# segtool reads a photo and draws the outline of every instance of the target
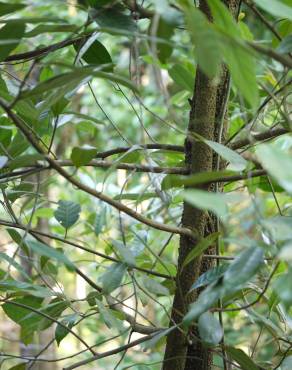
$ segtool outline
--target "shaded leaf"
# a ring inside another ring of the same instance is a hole
[[[69,333],[69,331],[65,328],[59,324],[57,324],[55,331],[55,338],[58,346],[59,346],[61,342]],[[70,329],[73,327],[78,318],[76,314],[71,314],[73,315],[69,315],[61,321],[62,324],[66,326]]]
[[[255,3],[265,11],[276,17],[285,18],[292,20],[292,10],[291,6],[284,4],[282,1],[278,0],[254,0]]]
[[[94,159],[97,153],[97,151],[95,148],[91,147],[75,147],[72,149],[71,158],[71,159],[73,163],[76,167],[79,167],[87,165],[92,159]]]
[[[24,34],[25,30],[25,26],[23,23],[15,21],[5,25],[0,29],[0,62],[6,59],[13,50],[17,47],[21,40]]]
[[[180,64],[176,64],[171,68],[168,70],[169,74],[173,81],[183,88],[191,92],[193,92],[194,86],[194,78],[193,74],[182,65]]]
[[[103,291],[108,294],[109,294],[121,285],[124,276],[127,270],[127,265],[124,263],[114,263],[108,267],[106,271],[100,278],[100,280],[102,284]]]
[[[201,190],[187,190],[183,192],[183,194],[185,200],[192,205],[201,209],[207,210],[211,211],[220,217],[224,217],[227,215],[228,211],[226,203],[227,198],[224,194],[218,193],[214,193]]]
[[[226,346],[226,351],[229,356],[236,362],[240,365],[243,370],[259,370],[258,366],[255,364],[253,360],[240,349],[234,347]]]
[[[27,240],[26,243],[30,249],[38,255],[48,257],[49,259],[53,259],[56,260],[61,263],[66,265],[70,270],[74,269],[74,264],[70,261],[66,255],[55,249],[45,244],[38,241],[31,240]]]
[[[203,252],[217,240],[220,234],[221,233],[218,232],[211,234],[204,238],[199,241],[197,245],[195,245],[191,251],[188,254],[183,262],[182,267],[182,269],[188,264],[195,258],[202,254]]]
[[[0,3],[0,17],[2,17],[4,15],[11,13],[13,13],[20,10],[25,8],[26,6],[26,4],[20,4],[22,3],[16,4],[10,4],[6,2],[7,3],[1,2]]]

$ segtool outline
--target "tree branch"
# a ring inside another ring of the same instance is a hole
[[[80,182],[74,178],[60,166],[44,151],[34,134],[10,108],[0,99],[0,105],[6,112],[9,117],[31,144],[40,154],[44,155],[45,160],[49,163],[50,167],[54,169],[70,183],[86,193],[87,193],[108,204],[120,211],[141,222],[155,229],[176,234],[183,235],[195,240],[196,238],[195,232],[187,228],[166,225],[153,220],[142,215],[120,202],[115,200],[108,196]]]

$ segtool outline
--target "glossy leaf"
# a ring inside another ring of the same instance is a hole
[[[210,269],[198,277],[198,278],[191,287],[190,291],[211,284],[219,279],[224,273],[227,269],[228,268],[228,264],[221,264],[223,265],[215,266],[216,267]]]

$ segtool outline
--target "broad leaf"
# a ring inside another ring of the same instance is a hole
[[[227,198],[224,194],[218,193],[214,193],[195,189],[197,190],[187,190],[183,192],[184,199],[189,203],[195,207],[205,210],[213,211],[217,216],[222,218],[226,217],[228,213],[228,209],[226,204]]]
[[[97,153],[97,151],[95,148],[91,147],[74,147],[71,154],[71,159],[73,163],[76,167],[79,167],[87,165],[92,159],[94,159]]]
[[[210,269],[198,277],[198,278],[191,287],[190,291],[197,289],[206,285],[207,285],[211,284],[219,279],[224,273],[227,269],[229,265],[227,264],[221,264],[223,265],[215,266],[216,267]]]
[[[265,11],[276,17],[285,18],[292,20],[292,7],[283,3],[282,1],[278,0],[254,0],[256,4],[260,7]]]
[[[224,283],[235,287],[239,286],[254,276],[257,271],[264,261],[263,256],[264,258],[264,249],[257,247],[252,247],[240,253],[238,257],[231,263],[229,267],[226,271],[224,275]]]
[[[255,364],[253,360],[240,349],[238,348],[227,346],[226,349],[227,354],[236,362],[240,365],[243,370],[259,370],[258,366]]]
[[[149,292],[159,296],[169,296],[169,290],[164,286],[160,283],[154,279],[151,279],[147,277],[144,277],[143,279],[143,283],[147,291],[149,291]]]
[[[256,150],[256,154],[263,167],[265,168],[270,175],[274,177],[277,182],[287,191],[292,194],[292,167],[291,154],[286,153],[274,144],[261,144]]]
[[[100,280],[102,284],[103,291],[107,294],[109,294],[121,285],[124,276],[127,270],[127,265],[124,263],[113,263],[100,278]]]
[[[17,11],[21,10],[27,6],[26,4],[20,4],[22,3],[16,4],[9,4],[9,2],[3,3],[5,2],[0,2],[0,17],[7,14],[16,12]]]
[[[69,330],[65,329],[63,325],[67,326],[70,330],[73,327],[78,318],[77,314],[71,314],[73,315],[69,315],[60,322],[64,325],[57,324],[55,331],[55,338],[58,346],[59,346],[61,341],[69,334]]]
[[[171,68],[168,70],[170,76],[173,80],[177,84],[184,89],[189,91],[193,93],[194,87],[194,78],[193,74],[182,65],[180,64],[176,64]]]
[[[114,248],[115,249],[117,250],[123,262],[124,262],[130,267],[132,267],[136,265],[135,257],[130,249],[131,248],[129,248],[122,244],[124,243],[118,241],[112,240],[111,242]]]
[[[221,340],[223,336],[223,330],[219,322],[218,318],[215,317],[215,315],[208,312],[206,312],[201,315],[198,320],[198,327],[200,336],[203,342],[207,345],[211,346],[215,346],[220,343]]]
[[[48,257],[49,259],[53,259],[56,260],[61,263],[66,265],[70,270],[74,270],[74,264],[70,261],[67,256],[56,249],[55,249],[45,244],[38,241],[31,240],[27,240],[26,243],[31,250],[38,255]]]
[[[3,27],[0,30],[0,62],[6,59],[13,50],[17,47],[21,40],[23,36],[25,31],[25,27],[24,23],[15,21],[7,24]]]
[[[58,207],[54,214],[55,217],[60,224],[66,229],[70,228],[72,226],[76,223],[79,218],[79,216],[81,209],[80,205],[74,202],[70,201],[60,200],[58,203]]]

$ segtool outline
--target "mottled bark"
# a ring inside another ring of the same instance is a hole
[[[225,137],[227,120],[223,117],[228,97],[229,85],[229,74],[225,66],[222,66],[219,85],[215,85],[215,81],[209,78],[198,68],[196,74],[194,94],[192,101],[188,129],[190,133],[194,132],[209,140],[220,141],[220,136]],[[195,331],[191,332],[192,342],[190,336],[179,330],[174,330],[167,338],[164,361],[162,370],[210,370],[212,365],[212,356],[210,351],[197,340],[192,339],[198,337]],[[196,258],[182,270],[182,264],[189,252],[196,247],[197,241],[181,236],[180,241],[178,264],[178,271],[176,279],[176,287],[171,316],[172,320],[171,324],[180,322],[188,309],[188,305],[196,300],[200,291],[189,292],[191,286],[200,274],[208,270],[213,264],[213,260],[209,259]],[[216,170],[217,164],[217,158],[209,147],[203,143],[195,141],[190,135],[185,142],[185,161],[190,170],[191,174],[207,171]],[[216,218],[212,216],[207,216],[207,213],[192,206],[187,203],[183,204],[182,226],[195,230],[199,239],[216,231],[217,225]],[[233,14],[237,14],[240,0],[226,0],[225,2]],[[211,21],[211,16],[206,1],[200,1],[200,8]],[[211,246],[207,253],[214,254],[216,246]],[[214,186],[202,187],[210,191],[214,191]],[[224,125],[221,132],[221,124]]]

